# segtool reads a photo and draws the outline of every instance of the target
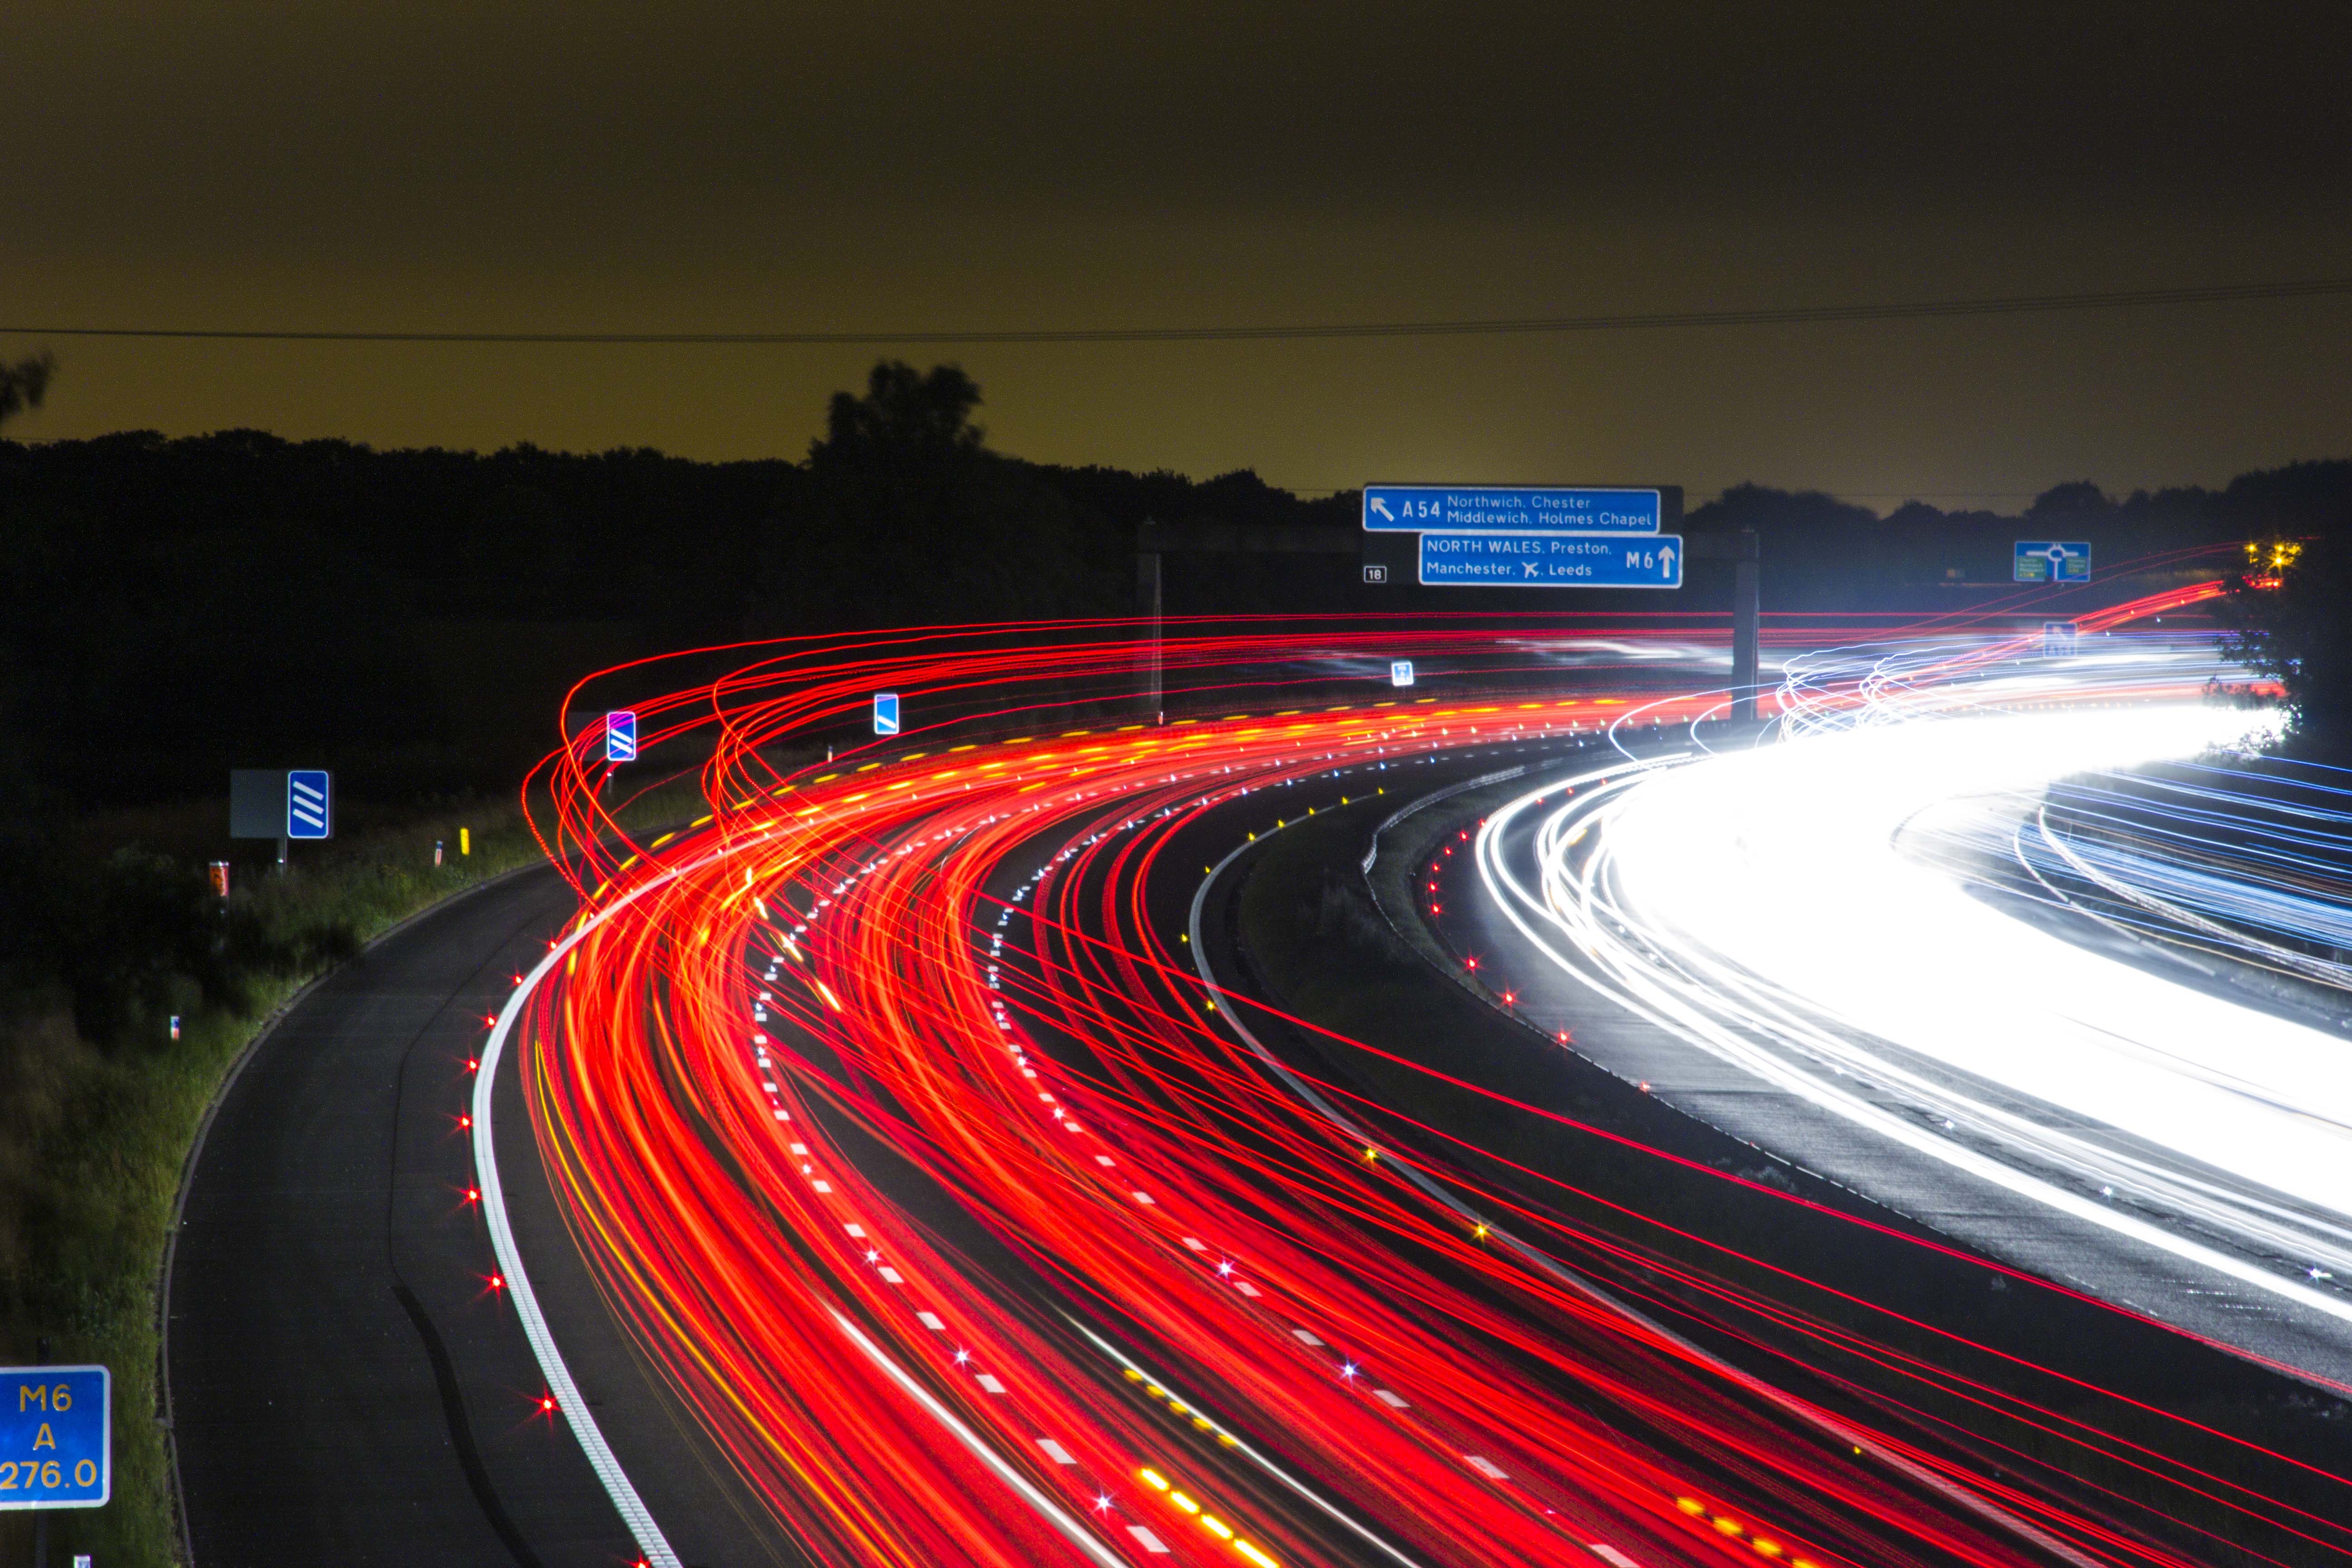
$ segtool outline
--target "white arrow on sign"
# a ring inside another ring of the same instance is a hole
[[[1394,515],[1390,510],[1383,500],[1376,496],[1370,501],[1371,510],[1379,515],[1391,521],[1395,521]]]
[[[1659,554],[1664,576],[1670,577],[1674,574],[1674,562],[1675,551],[1670,546],[1661,548]]]

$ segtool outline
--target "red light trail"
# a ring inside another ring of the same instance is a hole
[[[1683,726],[1723,707],[1722,692],[1670,693],[1654,676],[1562,668],[1575,637],[1540,635],[1454,616],[1370,626],[1170,636],[1161,654],[1205,715],[1161,725],[1050,717],[1129,683],[1141,651],[1118,624],[898,634],[743,648],[730,672],[635,704],[647,749],[705,745],[706,818],[640,847],[617,834],[594,732],[571,737],[541,774],[542,840],[583,893],[583,921],[522,1015],[527,1104],[564,1217],[615,1314],[770,1518],[813,1561],[833,1563],[1488,1563],[2090,1564],[2189,1564],[2201,1529],[2167,1500],[2194,1498],[2330,1558],[2352,1554],[2352,1532],[2242,1477],[2211,1477],[2101,1424],[2122,1405],[2011,1358],[1994,1387],[1981,1347],[1951,1345],[1950,1365],[1832,1321],[1801,1279],[1769,1297],[1722,1270],[1677,1262],[1645,1215],[1603,1228],[1572,1219],[1537,1177],[1500,1189],[1436,1131],[1314,1079],[1377,1131],[1369,1141],[1334,1124],[1268,1070],[1220,1011],[1167,910],[1192,897],[1204,859],[1318,813],[1388,814],[1413,767],[1505,747],[1565,746],[1623,718]],[[952,721],[822,763],[806,737],[860,714],[877,689]],[[1427,669],[1485,658],[1464,697],[1341,696],[1401,649]],[[1815,1392],[1772,1394],[1654,1323],[1694,1314]],[[2068,1477],[2066,1448],[2120,1456],[2154,1490],[2128,1498]],[[1638,1313],[1528,1262],[1524,1246],[1601,1278]],[[1927,1392],[1966,1402],[1983,1421],[1958,1426]]]

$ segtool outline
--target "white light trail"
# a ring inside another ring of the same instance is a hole
[[[1562,805],[1536,791],[1490,816],[1476,846],[1486,891],[1547,956],[1605,994],[1753,1075],[1910,1148],[2047,1205],[2350,1321],[2352,1303],[2285,1270],[2352,1268],[2352,1043],[2105,957],[1971,894],[1936,828],[1958,825],[2004,843],[2018,822],[2032,823],[2046,786],[2069,775],[2191,755],[2243,739],[2248,713],[2190,700],[2122,701],[1952,718],[1957,689],[1934,689],[1887,660],[1842,724],[1814,723],[1789,742],[1640,773]],[[2063,700],[2064,688],[1970,681],[1967,701]],[[2206,1246],[2149,1213],[2218,1230],[2253,1256]]]

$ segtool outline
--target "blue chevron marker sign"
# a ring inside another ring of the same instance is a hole
[[[605,752],[608,764],[630,763],[638,759],[637,715],[632,710],[617,710],[607,713],[605,734]]]
[[[290,840],[323,840],[331,837],[331,773],[324,770],[290,770],[287,775],[287,793],[285,837]]]

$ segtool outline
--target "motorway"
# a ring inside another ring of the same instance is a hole
[[[571,889],[546,868],[482,888],[397,931],[301,996],[257,1048],[214,1114],[184,1199],[168,1279],[166,1367],[181,1489],[194,1562],[264,1565],[582,1561],[626,1547],[626,1534],[575,1447],[530,1414],[538,1371],[485,1284],[478,1216],[464,1196],[473,1179],[459,1116],[485,1016],[574,909]]]
[[[2137,646],[2095,663],[1945,685],[1895,718],[1868,711],[1813,739],[1587,784],[1572,800],[1554,784],[1519,789],[1486,816],[1475,858],[1476,895],[1451,899],[1450,943],[1485,956],[1487,988],[1511,987],[1528,1018],[1576,1029],[1582,1054],[1741,1139],[1775,1151],[1991,1254],[2335,1384],[2352,1378],[2352,1300],[2329,1281],[2352,1270],[2342,1149],[2352,1110],[2342,1058],[2352,1008],[2319,987],[2293,1018],[2213,984],[2223,952],[2185,958],[2051,897],[2017,871],[2016,846],[2048,830],[2038,803],[2062,779],[2198,751],[2242,733],[2245,715],[2182,700],[2210,670],[2209,652]]]
[[[396,1008],[359,988],[317,1037],[375,1037],[334,1070],[274,1040],[230,1096],[199,1172],[173,1300],[207,1302],[204,1331],[175,1304],[173,1379],[198,1561],[294,1561],[228,1545],[260,1506],[225,1479],[224,1444],[278,1440],[275,1417],[238,1429],[227,1372],[267,1344],[219,1341],[233,1259],[269,1252],[257,1198],[300,1194],[306,1234],[350,1236],[315,1322],[279,1300],[272,1331],[315,1339],[280,1385],[332,1404],[340,1326],[373,1310],[386,1183],[302,1194],[304,1162],[365,1154],[444,1242],[430,1288],[391,1249],[427,1321],[478,1323],[479,1347],[436,1359],[415,1312],[404,1352],[383,1311],[365,1356],[405,1366],[377,1445],[384,1490],[477,1503],[447,1560],[655,1563],[2179,1563],[2224,1558],[2224,1531],[2285,1554],[2342,1552],[2326,1475],[2074,1378],[2063,1410],[2037,1403],[2055,1377],[2017,1353],[1835,1309],[1731,1253],[1695,1267],[1624,1206],[1598,1226],[1535,1194],[1558,1175],[1507,1172],[1411,1104],[1371,1104],[1287,1046],[1311,1031],[1256,995],[1234,899],[1283,834],[1339,822],[1354,855],[1404,806],[1517,769],[1591,772],[1629,708],[1659,723],[1633,749],[1658,752],[1723,701],[1669,655],[1560,673],[1591,651],[1542,647],[1435,696],[1369,685],[1402,641],[1429,668],[1492,633],[1425,626],[1169,640],[1174,722],[1053,718],[1133,675],[1137,647],[1090,628],[791,647],[638,707],[649,747],[701,755],[709,817],[642,847],[618,835],[594,730],[550,761],[545,837],[581,894],[578,913],[451,935]],[[1784,1205],[1787,1221],[1948,1269],[1964,1260],[1846,1199],[1767,1194],[1736,1177],[1737,1202]],[[787,759],[887,688],[940,724],[821,764]],[[2032,1393],[1968,1384],[1981,1422],[1872,1384],[1864,1364],[1923,1381],[1922,1342]],[[406,1541],[389,1505],[338,1524],[328,1556],[391,1561]],[[1617,1147],[1664,1192],[1693,1161],[1622,1136]],[[331,1101],[349,1127],[289,1131],[288,1099]],[[327,1457],[373,1414],[354,1406],[304,1435]],[[415,1173],[381,1142],[385,1124],[436,1138]],[[2132,1470],[2129,1489],[2078,1479],[2093,1452]],[[307,1254],[255,1272],[254,1297],[320,1261]],[[331,1457],[295,1491],[332,1512]],[[2168,1330],[2117,1314],[2113,1332],[2160,1343]]]

